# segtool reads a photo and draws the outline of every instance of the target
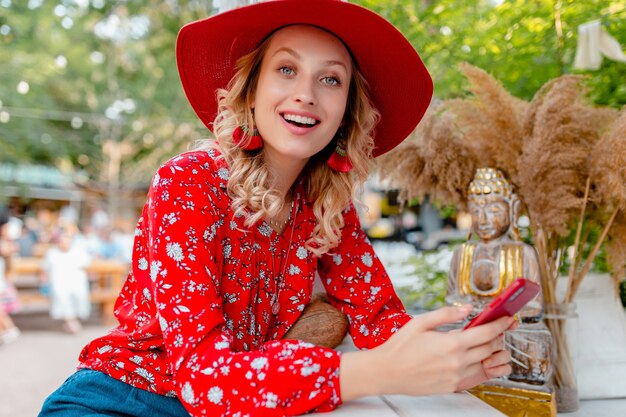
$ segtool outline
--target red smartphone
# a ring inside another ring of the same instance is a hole
[[[514,281],[496,298],[479,314],[475,317],[466,325],[464,329],[468,329],[497,319],[504,316],[514,316],[518,311],[538,294],[540,290],[540,286],[536,283],[527,280],[523,278],[519,278]]]

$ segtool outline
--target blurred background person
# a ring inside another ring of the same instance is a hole
[[[51,299],[50,316],[55,319],[64,321],[63,327],[66,332],[73,333],[79,332],[82,327],[80,320],[86,320],[89,316],[91,308],[88,276],[86,270],[90,263],[91,259],[85,247],[81,244],[82,240],[76,238],[78,229],[66,224],[59,232],[56,244],[47,250],[43,260],[42,267],[44,278],[48,283],[49,293]]]
[[[16,251],[16,247],[7,237],[7,225],[9,220],[8,211],[5,207],[0,207],[0,345],[7,344],[19,338],[20,332],[13,322],[9,314],[14,312],[19,309],[19,301],[16,289],[11,282],[7,280],[6,276],[7,264],[6,259]]]

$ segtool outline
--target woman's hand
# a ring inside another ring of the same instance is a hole
[[[442,332],[435,330],[440,326],[456,322],[466,317],[471,310],[468,306],[463,308],[449,307],[421,315],[411,320],[385,343],[367,352],[345,353],[342,358],[341,369],[341,393],[344,401],[364,395],[383,394],[430,395],[464,390],[494,377],[507,375],[511,372],[509,351],[504,350],[504,331],[514,326],[514,318],[505,317],[483,325],[463,331]],[[360,368],[360,376],[354,377],[350,374]],[[363,385],[364,379],[370,385],[368,390]]]

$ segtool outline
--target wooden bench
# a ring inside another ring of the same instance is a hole
[[[115,261],[101,260],[94,260],[87,269],[87,273],[90,275],[91,287],[90,295],[92,304],[96,304],[101,306],[101,315],[103,324],[108,326],[114,325],[117,321],[113,314],[114,310],[114,305],[128,273],[129,265]]]
[[[116,321],[113,312],[114,305],[129,269],[129,265],[120,262],[107,260],[94,260],[86,269],[90,282],[90,297],[92,304],[98,306],[103,324],[112,326]],[[41,266],[42,258],[12,258],[7,276],[15,284],[24,311],[30,311],[50,308],[50,299],[41,292],[42,284],[41,278],[42,270]]]

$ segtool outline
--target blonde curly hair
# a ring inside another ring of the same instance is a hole
[[[350,173],[340,173],[327,166],[327,161],[338,143],[336,137],[321,151],[310,158],[302,173],[307,199],[313,202],[313,211],[318,221],[312,236],[307,242],[307,249],[318,256],[328,252],[339,244],[340,230],[344,224],[342,213],[356,196],[356,192],[366,179],[369,173],[374,145],[372,131],[380,116],[371,103],[368,94],[366,81],[352,60],[352,74],[345,114],[341,127],[347,153],[353,166]],[[238,59],[235,68],[235,74],[226,89],[217,90],[218,113],[214,123],[214,133],[217,140],[203,141],[197,149],[217,148],[231,170],[227,188],[235,215],[245,215],[245,226],[251,226],[265,218],[275,217],[283,208],[284,200],[274,186],[274,175],[264,163],[264,150],[246,151],[234,144],[232,134],[235,128],[241,125],[254,126],[252,107],[263,58],[273,35],[270,35],[257,49]]]

